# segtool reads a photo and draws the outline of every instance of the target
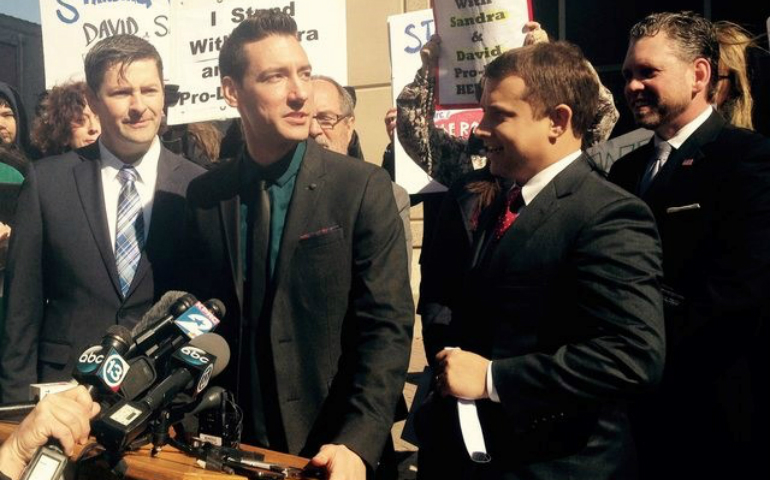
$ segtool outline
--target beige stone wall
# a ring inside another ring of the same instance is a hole
[[[356,128],[360,136],[366,161],[381,165],[383,152],[388,142],[383,120],[386,111],[391,105],[391,80],[387,20],[388,16],[428,8],[430,0],[347,0],[348,57],[349,73],[349,83],[356,88],[358,100],[356,110]],[[422,242],[422,205],[411,208],[413,243],[417,249],[414,253],[414,268],[419,258],[419,248]],[[412,275],[412,282],[415,287],[419,279],[418,275]]]
[[[358,101],[356,109],[357,129],[360,135],[366,160],[380,165],[384,149],[388,142],[383,123],[384,114],[391,104],[391,93],[387,17],[391,15],[428,8],[429,0],[347,0],[348,59],[349,71],[349,83],[356,88]]]

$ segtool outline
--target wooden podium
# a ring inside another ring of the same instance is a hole
[[[137,451],[126,454],[124,458],[128,468],[126,474],[126,479],[141,480],[226,480],[247,479],[247,477],[238,475],[231,475],[206,470],[198,466],[195,459],[170,446],[165,446],[157,457],[150,457],[151,446],[147,446]],[[264,462],[277,463],[288,467],[303,468],[308,464],[309,460],[304,458],[250,446],[242,445],[242,449],[261,453],[265,455]],[[16,427],[14,423],[0,422],[0,440],[4,441]],[[102,476],[81,475],[85,478],[106,478]],[[80,453],[82,447],[76,448],[76,454]],[[316,477],[297,477],[312,480]]]

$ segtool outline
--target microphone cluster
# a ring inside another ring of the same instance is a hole
[[[139,437],[147,438],[148,432],[168,431],[171,419],[178,422],[185,413],[196,413],[219,404],[224,391],[214,386],[209,394],[202,395],[211,379],[217,376],[228,364],[230,355],[229,347],[222,337],[212,332],[224,317],[225,308],[221,301],[214,299],[201,303],[190,294],[182,292],[167,292],[144,316],[131,332],[119,324],[109,328],[100,343],[86,348],[78,358],[72,376],[79,383],[86,386],[95,401],[102,403],[102,414],[92,421],[92,431],[97,440],[114,459],[135,445]],[[50,442],[47,446],[41,448],[31,461],[22,479],[47,479],[47,475],[41,476],[42,471],[51,471],[50,480],[57,480],[64,465],[52,470],[50,466],[51,458],[56,457],[66,463],[66,458],[61,455],[61,448]],[[172,402],[181,394],[185,394],[186,404],[172,407]]]

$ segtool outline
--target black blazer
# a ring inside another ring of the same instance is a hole
[[[323,443],[339,443],[348,446],[374,468],[388,436],[407,373],[414,314],[408,276],[403,227],[397,211],[389,178],[383,169],[322,149],[315,141],[309,139],[287,216],[274,275],[270,335],[281,420],[290,454],[314,455]],[[242,335],[246,327],[241,313],[246,295],[253,302],[262,302],[261,290],[255,287],[255,292],[242,292],[239,192],[241,188],[240,163],[248,160],[242,155],[192,182],[188,195],[191,207],[188,238],[195,270],[187,277],[196,281],[190,288],[199,295],[220,297],[228,307],[228,319],[221,328],[235,353],[228,369],[231,378],[243,378],[236,370],[247,366]],[[247,386],[237,385],[241,399]]]
[[[433,400],[420,422],[420,477],[427,478],[583,479],[634,478],[634,458],[625,402],[656,384],[662,371],[664,352],[662,299],[657,287],[660,274],[660,246],[651,213],[641,201],[602,179],[582,156],[560,173],[526,206],[501,240],[482,251],[501,206],[487,208],[474,241],[475,264],[465,280],[464,297],[450,324],[456,333],[454,344],[493,360],[492,373],[501,404],[487,400],[477,401],[484,437],[493,462],[482,467],[470,464],[457,427],[455,399]]]
[[[654,213],[662,239],[666,328],[670,347],[661,391],[639,404],[638,441],[650,478],[663,478],[661,471],[673,478],[757,477],[769,474],[767,466],[760,463],[770,448],[767,409],[770,358],[766,323],[770,285],[770,139],[729,125],[715,112],[679,149],[673,152],[643,197]],[[620,159],[612,168],[609,179],[632,193],[638,193],[638,184],[653,148],[651,143]]]
[[[163,148],[161,153],[150,227],[145,248],[126,300],[121,297],[115,259],[108,229],[103,197],[98,142],[82,149],[37,161],[31,165],[19,199],[6,272],[5,298],[7,305],[0,360],[0,390],[3,402],[27,400],[30,383],[70,379],[75,361],[87,345],[98,343],[109,326],[119,323],[131,328],[162,294],[175,287],[175,269],[178,265],[177,246],[183,230],[185,194],[188,182],[204,170]]]

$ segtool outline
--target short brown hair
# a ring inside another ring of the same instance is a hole
[[[297,25],[292,17],[282,12],[273,10],[260,10],[239,24],[225,40],[219,53],[219,68],[221,77],[230,76],[235,82],[241,82],[248,66],[248,61],[243,48],[245,44],[259,41],[271,35],[297,36]]]
[[[484,77],[488,88],[488,80],[499,81],[509,76],[515,75],[524,81],[526,88],[524,99],[532,107],[534,118],[542,118],[551,114],[556,107],[562,104],[567,105],[572,111],[572,131],[579,139],[586,135],[593,122],[599,103],[599,84],[587,60],[578,47],[567,42],[540,43],[509,50],[487,65]]]
[[[709,87],[707,94],[710,101],[716,91],[719,56],[719,44],[713,24],[707,19],[692,11],[682,12],[663,12],[650,14],[631,28],[629,40],[634,41],[644,37],[651,37],[663,32],[676,43],[678,56],[685,62],[691,62],[699,58],[705,58],[711,65],[711,75]]]
[[[153,60],[156,64],[161,84],[163,83],[163,66],[161,57],[155,47],[147,41],[134,35],[126,34],[119,34],[101,40],[90,49],[85,58],[84,63],[87,84],[94,93],[98,92],[104,78],[105,72],[115,65],[120,65],[124,68],[136,61],[145,60]]]
[[[83,112],[87,104],[86,97],[87,85],[83,82],[74,82],[54,87],[41,101],[38,110],[38,114],[34,121],[31,136],[32,144],[46,156],[59,154],[71,150],[69,144],[72,139],[71,124],[82,120]]]

